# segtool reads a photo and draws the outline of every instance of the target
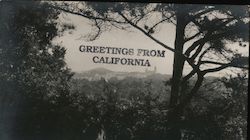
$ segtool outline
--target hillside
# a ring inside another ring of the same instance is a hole
[[[93,81],[99,80],[102,78],[107,79],[107,80],[112,78],[116,78],[120,80],[121,80],[128,77],[139,78],[146,78],[152,80],[167,80],[171,78],[171,75],[157,73],[154,71],[136,72],[119,72],[110,70],[103,68],[98,68],[94,69],[91,70],[87,71],[86,71],[79,73],[74,73],[76,74],[72,77],[75,79],[87,79]]]

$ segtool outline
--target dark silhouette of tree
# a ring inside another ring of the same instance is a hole
[[[70,111],[66,112],[70,103],[68,82],[72,74],[65,64],[64,57],[66,50],[60,46],[52,44],[52,39],[63,32],[59,32],[57,20],[59,13],[53,9],[39,2],[0,1],[0,6],[0,63],[0,111],[1,115],[0,120],[0,139],[54,139],[61,138],[61,134],[68,130],[63,128],[62,122],[67,121]],[[66,29],[67,27],[62,28]]]
[[[170,98],[168,115],[167,119],[169,123],[167,124],[170,128],[169,133],[169,138],[174,139],[181,139],[180,127],[184,108],[189,104],[191,100],[197,93],[202,84],[205,75],[223,70],[229,67],[248,69],[248,56],[244,56],[236,51],[237,48],[248,46],[245,43],[249,41],[249,6],[213,5],[188,5],[168,4],[128,3],[119,2],[113,3],[103,3],[81,2],[63,2],[61,3],[51,3],[50,7],[52,7],[61,11],[87,18],[92,21],[94,29],[87,39],[92,40],[97,39],[103,31],[108,31],[112,28],[117,28],[123,30],[135,29],[142,33],[149,38],[166,49],[174,53],[173,72],[171,83],[171,98]],[[176,28],[175,41],[174,46],[168,46],[154,36],[154,35],[161,26],[167,23],[175,24]],[[193,86],[188,92],[181,92],[187,82],[196,74],[196,81]],[[187,65],[193,69],[187,75],[183,75],[183,68]],[[230,44],[239,42],[239,45],[230,46]],[[157,16],[160,18],[152,20],[153,16]]]

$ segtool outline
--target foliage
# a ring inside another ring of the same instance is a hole
[[[111,30],[113,28],[125,30],[133,29],[138,31],[162,47],[174,53],[173,72],[172,79],[170,105],[175,111],[172,112],[175,114],[179,114],[190,101],[197,92],[203,81],[205,75],[216,72],[231,67],[235,67],[244,69],[248,69],[248,57],[241,54],[236,51],[239,48],[247,45],[249,33],[247,31],[249,28],[249,14],[247,6],[202,5],[197,5],[149,3],[128,3],[124,2],[104,3],[82,2],[63,2],[61,3],[50,3],[50,6],[60,11],[80,16],[89,19],[93,24],[93,35],[88,36],[90,40],[94,40],[98,38],[102,32]],[[169,46],[155,36],[157,30],[165,24],[169,24],[170,23],[176,25],[175,42],[173,46]],[[187,93],[183,94],[179,93],[186,87],[181,87],[186,84],[194,74],[198,76],[197,80],[193,87]],[[183,74],[184,64],[188,64],[192,69],[185,77]],[[233,47],[228,44],[239,42],[239,45]],[[211,65],[215,67],[210,68]]]
[[[174,128],[179,131],[182,139],[233,139],[246,138],[247,112],[247,76],[242,76],[210,80],[204,77],[206,73],[215,72],[231,66],[235,67],[246,68],[248,60],[240,54],[226,48],[228,41],[244,43],[248,21],[245,10],[239,13],[239,9],[233,6],[193,6],[166,4],[151,4],[103,3],[101,8],[96,3],[89,3],[82,5],[85,9],[77,8],[70,11],[70,4],[62,3],[66,5],[58,7],[44,3],[34,2],[27,3],[19,2],[1,2],[0,37],[0,92],[0,110],[0,139],[45,139],[52,140],[56,139],[75,140],[82,139],[95,140],[101,137],[108,140],[159,140],[169,138],[169,131]],[[180,102],[187,98],[180,114],[176,114],[177,124],[171,123],[169,115],[172,108],[168,105],[172,95],[173,89],[165,85],[162,81],[143,79],[128,78],[120,80],[114,78],[109,80],[102,79],[97,81],[79,80],[71,79],[72,74],[65,64],[64,57],[66,50],[62,47],[51,43],[52,39],[57,36],[66,29],[75,29],[70,25],[64,25],[60,31],[57,21],[59,13],[56,9],[90,18],[97,30],[97,35],[93,35],[93,39],[99,37],[100,33],[113,27],[121,29],[136,28],[157,43],[175,53],[176,59],[184,56],[185,60],[179,59],[173,71],[179,74],[170,81],[170,86],[181,87],[176,101]],[[160,23],[166,22],[176,24],[177,33],[181,40],[177,39],[175,47],[169,47],[158,40],[153,36]],[[214,53],[220,58],[226,53],[231,54],[226,63],[204,60],[203,57],[207,52]],[[184,43],[197,38],[184,54],[180,54],[174,50],[184,47]],[[194,69],[186,76],[182,77],[182,68],[186,60]],[[147,22],[151,14],[161,14],[161,19],[155,23]],[[220,66],[213,69],[198,69],[207,63]],[[184,32],[188,27],[192,29],[197,28],[198,32],[191,36]],[[226,15],[226,18],[214,16],[214,14]],[[184,25],[178,23],[182,16]],[[190,78],[197,73],[197,79]]]
[[[0,35],[0,83],[1,93],[0,97],[1,109],[1,130],[0,139],[33,139],[39,135],[41,140],[47,135],[59,131],[60,125],[61,125],[58,120],[67,118],[67,112],[65,115],[64,111],[67,110],[70,101],[68,97],[69,92],[68,88],[69,88],[68,82],[72,74],[64,61],[65,49],[57,45],[52,44],[51,42],[53,38],[61,33],[57,30],[58,26],[56,21],[59,13],[50,8],[46,8],[46,5],[41,4],[38,2],[9,2],[5,1],[0,3],[1,10]]]
[[[161,98],[167,98],[162,96],[160,91],[154,93],[154,89],[165,89],[166,93],[162,95],[169,95],[170,91],[168,87],[166,92],[166,87],[159,85],[156,81],[150,82],[144,79],[131,79],[124,79],[122,80],[114,79],[107,81],[103,79],[98,81],[78,80],[73,79],[71,86],[71,93],[74,93],[76,102],[80,112],[88,112],[84,118],[86,119],[84,126],[96,126],[95,131],[96,133],[105,132],[104,135],[107,139],[116,140],[125,139],[140,140],[167,139],[168,135],[167,130],[169,129],[167,117],[168,114],[166,109],[168,106],[165,100],[162,101]],[[193,100],[191,104],[186,108],[182,117],[182,120],[179,125],[182,133],[182,139],[235,139],[246,138],[247,114],[246,108],[247,84],[247,78],[240,77],[222,78],[207,77],[197,96]],[[237,85],[234,87],[233,83],[237,81]],[[241,90],[234,89],[235,87],[239,87]],[[125,86],[127,90],[121,90]],[[238,107],[243,105],[241,109]],[[190,83],[191,85],[195,80]],[[234,94],[237,96],[232,96]]]
[[[224,77],[219,79],[209,80],[202,87],[198,94],[193,100],[190,106],[185,111],[186,123],[184,128],[188,138],[197,139],[246,139],[247,117],[247,105],[248,103],[247,98],[248,96],[247,91],[248,83],[248,79],[245,74],[240,74],[236,76]]]

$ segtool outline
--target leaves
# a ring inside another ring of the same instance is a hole
[[[68,82],[72,74],[64,61],[64,57],[66,50],[60,46],[52,45],[52,39],[58,35],[57,23],[58,13],[53,9],[47,9],[39,2],[1,2],[1,19],[0,26],[1,30],[0,37],[0,48],[1,52],[0,59],[0,84],[1,92],[0,96],[1,104],[1,114],[3,114],[3,119],[1,116],[1,122],[3,121],[5,125],[13,125],[8,132],[10,132],[17,137],[23,139],[28,139],[25,135],[31,137],[35,137],[39,136],[44,137],[42,133],[46,132],[48,130],[53,130],[54,132],[58,130],[50,121],[55,121],[59,118],[63,118],[67,120],[67,113],[63,114],[69,107],[70,99],[67,97],[69,93],[69,87]],[[22,129],[21,133],[18,132]]]

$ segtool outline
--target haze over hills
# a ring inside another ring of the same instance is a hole
[[[110,70],[103,68],[96,68],[91,70],[78,73],[74,73],[76,74],[72,77],[75,79],[87,79],[92,81],[96,80],[100,80],[102,78],[107,79],[107,80],[111,78],[116,78],[119,80],[121,80],[128,77],[139,78],[146,78],[154,80],[167,80],[171,78],[171,75],[157,73],[156,68],[154,70],[150,71],[151,70],[146,70],[143,72],[119,72]]]
[[[163,74],[157,73],[156,67],[154,70],[150,71],[151,70],[146,70],[143,72],[121,72],[113,71],[105,68],[99,67],[101,68],[96,68],[91,70],[80,72],[74,74],[73,79],[86,79],[90,81],[95,81],[99,80],[103,78],[107,80],[112,79],[110,78],[115,78],[118,80],[123,80],[123,79],[131,77],[132,78],[140,78],[156,81],[166,81],[173,77],[172,76],[172,75],[167,74]],[[218,79],[218,77],[210,76],[206,76],[204,82],[207,82],[212,81],[216,79]],[[195,82],[196,76],[193,76],[191,79],[192,82]]]

